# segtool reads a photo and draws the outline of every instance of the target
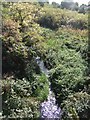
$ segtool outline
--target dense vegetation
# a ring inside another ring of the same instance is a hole
[[[3,18],[2,27],[2,37],[1,35],[2,43],[2,58],[3,62],[2,67],[3,76],[2,85],[3,109],[2,113],[5,118],[38,118],[40,115],[40,103],[47,99],[48,94],[49,90],[49,85],[46,77],[41,71],[34,57],[40,56],[44,63],[46,67],[50,70],[49,79],[51,83],[52,89],[55,94],[57,101],[58,105],[62,108],[63,113],[62,120],[72,119],[81,120],[86,117],[89,120],[90,116],[90,86],[89,69],[88,51],[88,17],[87,13],[85,14],[81,14],[77,12],[59,8],[55,8],[50,5],[46,2],[43,7],[38,3],[3,3],[3,11],[2,20]]]

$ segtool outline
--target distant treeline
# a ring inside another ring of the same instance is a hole
[[[83,4],[79,6],[79,3],[77,2],[69,1],[71,2],[66,1],[62,1],[61,4],[54,2],[52,2],[52,6],[55,8],[68,9],[74,11],[78,11],[79,13],[83,13],[83,14],[87,13],[90,7],[90,4],[86,5],[87,4]],[[44,4],[49,4],[48,0],[47,2],[42,2],[40,1],[39,3],[43,8]]]

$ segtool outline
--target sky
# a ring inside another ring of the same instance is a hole
[[[88,6],[88,3],[90,0],[73,0],[74,2],[78,2],[80,6],[82,4],[87,4]],[[62,0],[49,0],[50,3],[54,2],[59,3],[61,3]]]

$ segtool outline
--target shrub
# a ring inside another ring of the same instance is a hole
[[[43,101],[47,99],[49,92],[49,85],[46,77],[43,73],[41,76],[36,76],[36,81],[35,79],[32,83],[32,89],[33,93],[32,96],[36,97],[41,101]]]
[[[82,19],[80,18],[78,19],[74,20],[76,19],[71,19],[70,22],[69,20],[67,24],[69,25],[73,28],[77,29],[81,29],[81,30],[83,29],[87,29],[87,24],[89,24]]]
[[[41,17],[41,18],[38,22],[41,26],[52,29],[54,29],[58,28],[56,21],[55,23],[55,18],[51,15],[50,14],[46,14],[46,15]]]
[[[84,14],[80,14],[74,11],[66,10],[65,9],[63,10],[59,8],[50,8],[52,7],[48,8],[49,7],[42,9],[40,15],[41,13],[41,17],[39,16],[37,21],[41,26],[52,29],[53,30],[55,30],[59,28],[59,27],[66,26],[76,29],[87,29],[88,27],[88,22],[87,18],[88,18],[87,14],[83,15]]]
[[[14,39],[13,37],[8,37],[6,42],[5,38],[4,40],[3,38],[2,45],[2,52],[3,50],[2,56],[3,62],[2,60],[3,64],[2,69],[3,71],[3,75],[7,73],[11,74],[15,74],[13,75],[20,77],[22,76],[22,78],[24,74],[25,76],[24,72],[25,73],[24,69],[25,70],[26,63],[25,65],[25,59],[27,59],[28,55],[28,51],[27,47],[25,47],[23,43],[19,42],[18,41],[18,45],[17,43]]]
[[[34,81],[29,81],[24,78],[21,80],[17,79],[15,80],[10,78],[6,78],[8,79],[2,81],[2,91],[3,107],[3,115],[6,119],[6,117],[8,118],[12,117],[10,118],[38,118],[40,115],[39,109],[40,107],[40,103],[46,99],[48,94],[48,86],[49,86],[46,78],[45,75],[41,74],[43,75],[39,76],[35,75]]]
[[[79,54],[74,52],[73,50],[69,51],[68,50],[66,51],[67,50],[61,52],[61,53],[56,56],[58,56],[58,60],[57,62],[57,57],[55,61],[60,64],[57,64],[58,66],[52,69],[51,70],[50,79],[52,87],[52,89],[55,93],[57,99],[60,103],[59,104],[65,99],[69,96],[67,95],[74,93],[76,89],[77,90],[79,87],[79,91],[82,91],[83,87],[79,86],[78,87],[78,83],[82,82],[81,83],[83,84],[82,80],[83,82],[84,80],[84,75],[83,77],[86,68],[83,63],[83,60],[82,60],[80,55]]]
[[[61,118],[64,120],[68,120],[66,119],[71,120],[81,120],[85,119],[89,120],[90,116],[89,112],[90,114],[90,95],[84,92],[85,93],[81,92],[77,92],[79,93],[76,93],[72,95],[71,95],[61,104],[63,113],[63,117]]]

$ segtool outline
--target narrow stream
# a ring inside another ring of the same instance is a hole
[[[49,119],[52,118],[56,120],[56,119],[60,119],[61,115],[61,111],[60,107],[58,107],[57,103],[56,105],[56,100],[54,95],[52,91],[51,90],[51,84],[48,80],[49,83],[49,94],[46,102],[45,100],[42,104],[41,102],[41,107],[40,111],[41,115],[40,117],[45,119]],[[44,66],[44,64],[42,60],[40,60],[40,57],[36,57],[37,64],[38,64],[42,72],[47,76],[47,81],[49,76],[49,74],[47,73],[49,73],[48,69]]]

